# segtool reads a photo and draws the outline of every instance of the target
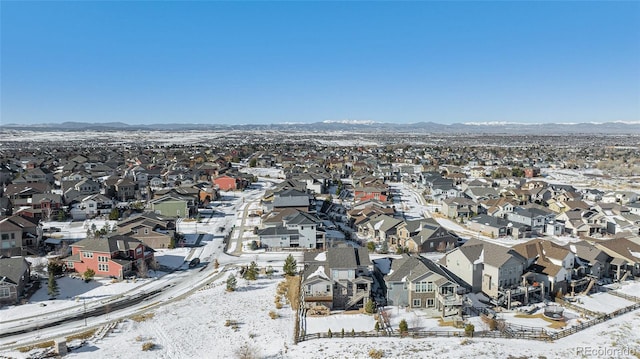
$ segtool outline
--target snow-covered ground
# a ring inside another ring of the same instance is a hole
[[[580,296],[578,301],[575,304],[580,307],[596,312],[605,313],[610,313],[622,308],[635,304],[630,301],[605,292],[600,292],[587,296]]]

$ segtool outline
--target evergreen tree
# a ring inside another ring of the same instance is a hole
[[[50,298],[56,298],[59,293],[59,289],[53,272],[49,272],[48,285],[48,294]]]
[[[376,309],[376,306],[375,301],[371,300],[370,300],[366,302],[365,307],[365,312],[370,314],[375,313]]]
[[[258,271],[257,263],[253,260],[250,265],[244,273],[244,278],[248,280],[255,280],[257,279]]]
[[[108,218],[110,219],[108,220],[118,220],[119,218],[119,212],[117,208],[113,208],[110,213]]]
[[[400,333],[407,333],[408,331],[408,325],[406,320],[404,319],[402,319],[399,324],[399,329]]]
[[[283,268],[284,273],[289,276],[294,276],[297,272],[297,262],[292,255],[293,254],[289,254],[285,261]]]
[[[375,242],[371,241],[367,242],[367,248],[370,253],[375,252],[376,245],[375,247]]]
[[[230,292],[234,291],[236,290],[237,282],[237,281],[234,275],[232,274],[230,274],[226,282],[226,290]]]
[[[88,282],[95,276],[95,272],[93,269],[89,268],[83,273],[83,275],[82,276],[85,281]]]
[[[380,249],[380,253],[386,254],[387,252],[388,254],[388,243],[385,241],[383,241],[383,242]]]

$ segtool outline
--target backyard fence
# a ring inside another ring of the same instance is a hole
[[[617,310],[607,314],[592,312],[564,301],[563,304],[569,304],[567,307],[586,312],[593,313],[594,318],[560,331],[554,332],[549,332],[542,328],[505,323],[499,330],[474,331],[472,337],[490,338],[523,339],[547,341],[560,339],[609,320],[640,308],[640,298],[621,293],[617,293],[618,296],[635,302],[634,304]],[[358,337],[362,338],[385,337],[411,338],[418,339],[432,337],[459,337],[461,338],[468,337],[464,331],[410,331],[402,333],[398,331],[393,331],[382,330],[375,332],[353,332],[349,331],[333,333],[317,333],[307,334],[303,332],[296,337],[295,341],[298,342],[316,339],[337,339]]]

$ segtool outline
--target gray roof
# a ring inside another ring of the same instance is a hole
[[[479,258],[480,253],[484,252],[483,256],[484,258],[483,263],[491,265],[498,268],[512,258],[515,258],[523,263],[527,261],[525,258],[514,250],[510,248],[489,242],[476,239],[471,239],[459,248],[471,262]],[[466,254],[465,251],[469,251]]]
[[[71,245],[73,247],[81,247],[85,251],[109,253],[132,250],[142,243],[136,239],[128,236],[118,235],[107,237],[107,238],[90,239],[90,238],[82,240]]]
[[[305,197],[301,196],[289,196],[285,197],[275,197],[273,201],[273,207],[308,207],[310,203],[308,196]]]
[[[369,266],[371,263],[368,250],[365,248],[339,247],[329,247],[327,254],[327,260],[329,268],[355,268],[359,266]]]
[[[295,230],[290,230],[283,226],[273,226],[275,227],[270,227],[260,230],[256,233],[260,236],[279,235],[297,235],[299,231]]]
[[[313,215],[305,212],[299,211],[295,211],[297,212],[284,218],[284,219],[287,224],[297,224],[299,225],[310,224],[308,225],[321,223],[321,220]]]
[[[392,272],[385,277],[385,281],[390,282],[399,282],[406,278],[407,281],[413,281],[421,277],[430,272],[436,274],[444,279],[440,284],[444,283],[444,281],[450,281],[455,284],[458,283],[446,273],[439,265],[428,259],[420,257],[411,256],[407,254],[404,254],[400,259],[393,259],[391,267]]]
[[[22,280],[29,279],[27,278],[22,278],[29,275],[29,263],[22,257],[14,257],[10,258],[0,258],[0,279],[5,278],[5,280],[9,282],[14,284],[18,284]]]

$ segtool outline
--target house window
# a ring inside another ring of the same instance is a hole
[[[104,264],[100,263],[98,265],[98,271],[104,272],[108,272],[109,271],[108,264]]]
[[[421,307],[421,299],[413,299],[412,302],[412,307]]]
[[[0,287],[0,298],[10,297],[10,291],[9,287]]]
[[[67,262],[67,268],[72,269],[74,268],[74,262]]]
[[[427,301],[427,306],[429,307],[433,307],[434,305],[434,299],[430,298],[428,298]]]
[[[427,286],[428,288],[427,282],[417,282],[415,285],[415,292],[418,293],[423,293],[427,292]]]
[[[109,259],[107,256],[98,256],[98,262],[103,262],[107,263]]]
[[[330,285],[326,285],[326,292],[330,292],[331,290],[331,286]]]
[[[147,228],[144,229],[144,234],[149,234],[149,229]]]
[[[93,252],[82,252],[83,257],[86,258],[93,258]]]

